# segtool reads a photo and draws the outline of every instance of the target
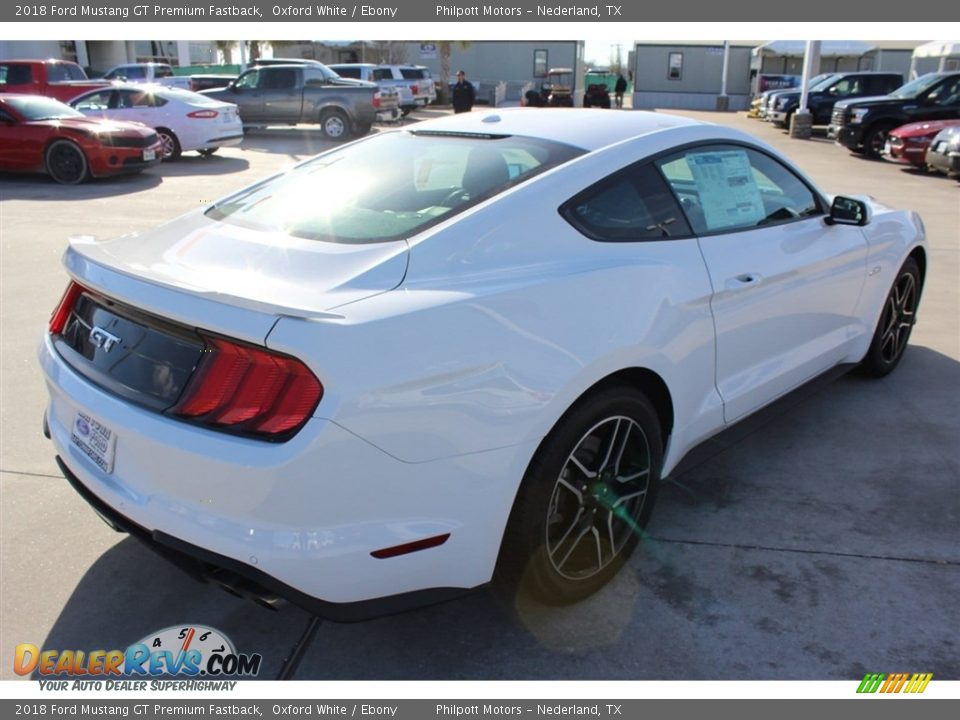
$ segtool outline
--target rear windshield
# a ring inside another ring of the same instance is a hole
[[[4,102],[19,113],[26,120],[30,121],[79,117],[85,117],[82,113],[56,100],[40,96],[28,96],[24,97],[9,97],[3,98]]]
[[[470,207],[584,152],[571,146],[531,138],[391,132],[322,155],[280,175],[223,200],[206,212],[207,217],[257,229],[279,231],[297,237],[337,243],[360,244],[405,239]]]
[[[155,94],[161,97],[186,103],[191,105],[200,106],[210,106],[210,107],[223,105],[223,101],[191,91],[179,88],[171,87],[167,87]]]
[[[48,82],[79,81],[87,80],[87,78],[83,70],[77,65],[70,63],[50,63],[46,65]]]
[[[431,77],[428,69],[424,68],[400,68],[401,74],[404,79],[427,79]]]

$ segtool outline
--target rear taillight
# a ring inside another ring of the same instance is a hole
[[[77,299],[86,289],[74,281],[70,281],[61,299],[50,318],[49,327],[50,334],[59,334],[63,332],[73,307]]]
[[[219,338],[207,338],[203,356],[179,403],[171,410],[173,414],[221,429],[274,437],[286,435],[299,428],[311,415],[322,396],[322,385],[307,367],[297,359],[252,346],[244,345]]]
[[[187,117],[197,119],[210,119],[218,117],[219,114],[218,111],[212,110],[200,110],[187,113]]]
[[[373,100],[373,108],[379,108],[381,104],[381,95],[379,91],[374,93]]]

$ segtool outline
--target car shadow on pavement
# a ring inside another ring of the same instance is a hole
[[[860,680],[864,673],[893,668],[930,672],[942,680],[960,677],[955,641],[955,597],[960,594],[960,560],[955,539],[960,470],[952,431],[960,420],[960,362],[926,347],[912,346],[894,375],[875,382],[851,374],[784,397],[753,430],[717,444],[713,456],[664,482],[655,514],[634,555],[609,585],[582,603],[565,608],[503,601],[487,590],[411,612],[354,624],[323,623],[305,654],[295,679],[480,679],[807,679]],[[264,662],[259,679],[273,679],[310,619],[307,613],[290,605],[275,613],[193,580],[128,537],[100,556],[79,581],[43,643],[43,648],[120,649],[169,626],[204,624],[226,633],[241,653],[262,653]]]
[[[163,168],[158,166],[140,173],[98,178],[76,185],[60,185],[47,176],[39,174],[0,173],[0,200],[72,201],[114,197],[146,191],[159,185],[162,181]]]

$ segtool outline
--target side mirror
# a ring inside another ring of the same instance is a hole
[[[833,225],[838,224],[845,225],[864,226],[870,223],[872,219],[872,214],[869,204],[864,199],[840,196],[836,196],[832,203],[829,215],[826,219],[827,224]]]

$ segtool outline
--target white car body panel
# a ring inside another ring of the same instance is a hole
[[[529,134],[585,147],[587,153],[401,242],[338,245],[254,232],[194,213],[147,233],[104,243],[75,241],[64,259],[70,275],[94,291],[179,323],[266,346],[301,359],[323,383],[324,397],[303,429],[287,442],[272,444],[201,428],[131,405],[92,384],[61,361],[48,336],[39,355],[51,397],[46,416],[57,453],[90,491],[135,522],[248,565],[316,598],[343,604],[436,587],[474,588],[490,579],[519,482],[540,442],[572,404],[596,383],[619,371],[640,369],[659,377],[669,390],[673,419],[662,471],[666,476],[694,445],[821,372],[863,357],[895,273],[908,253],[926,242],[916,215],[875,206],[867,227],[826,226],[822,216],[734,234],[636,242],[596,242],[582,235],[557,212],[560,204],[616,169],[686,143],[723,139],[767,147],[740,132],[657,114],[588,112],[590,128],[566,118],[567,111],[523,109],[448,118],[416,126],[444,131]],[[117,431],[115,467],[106,475],[70,443],[70,429],[75,413],[83,410]],[[372,550],[448,532],[451,539],[440,547],[387,560],[372,559]],[[743,274],[757,275],[756,283],[729,284]]]

